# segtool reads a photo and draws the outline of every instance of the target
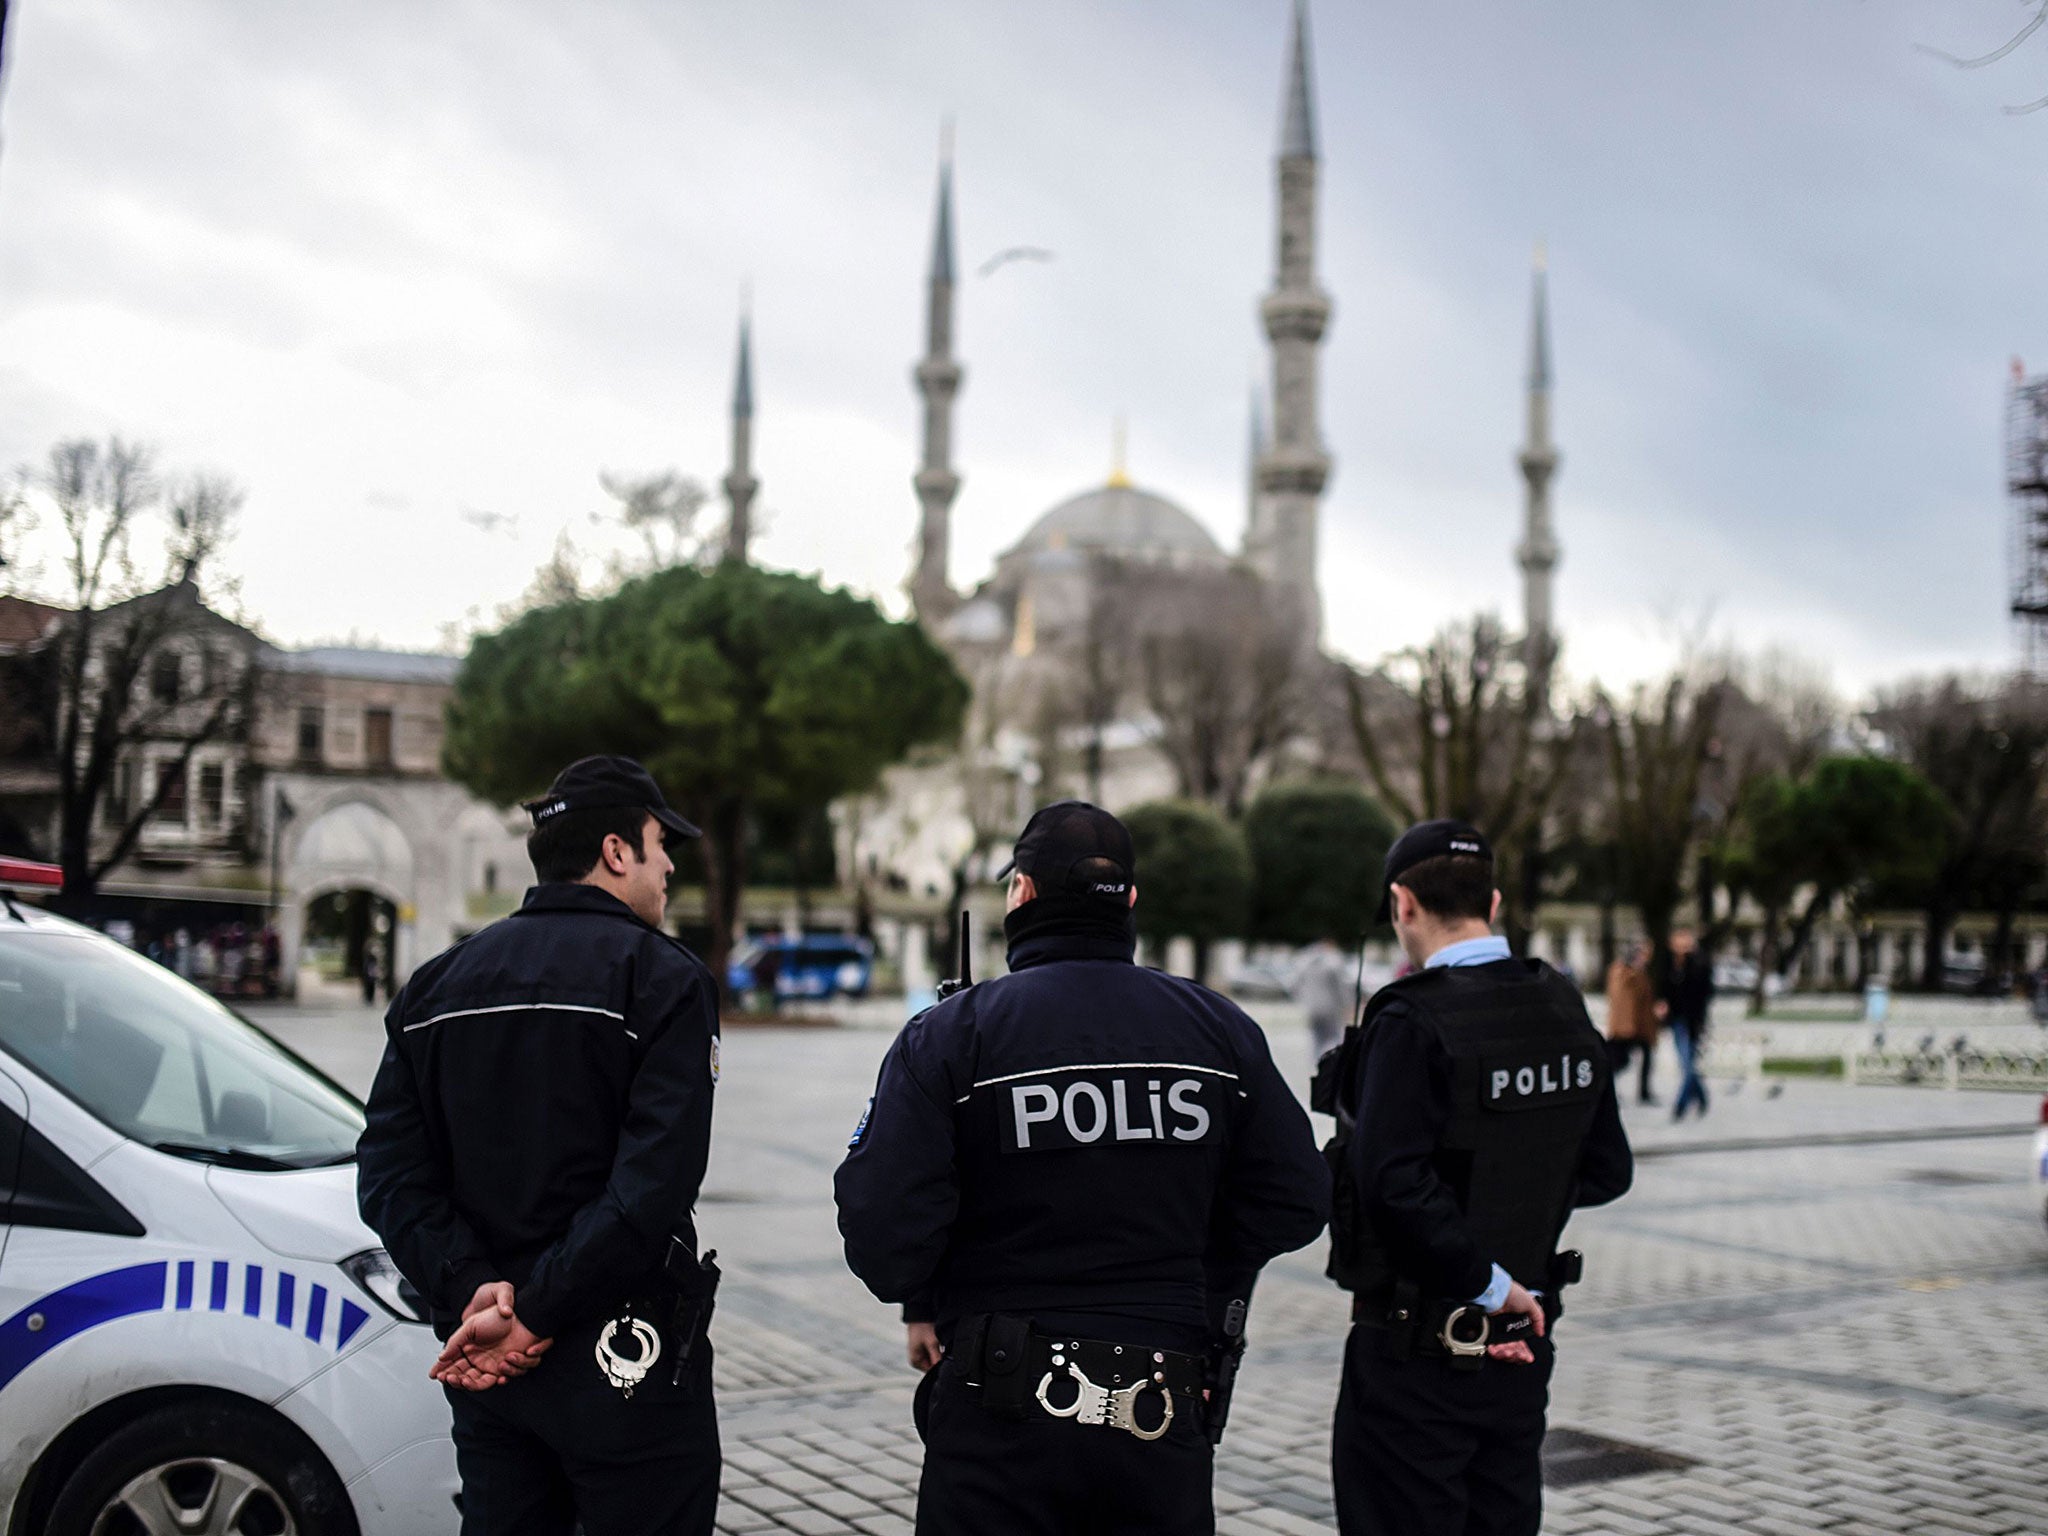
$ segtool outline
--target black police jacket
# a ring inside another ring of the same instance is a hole
[[[1261,1265],[1314,1239],[1328,1218],[1329,1180],[1304,1111],[1275,1068],[1260,1028],[1234,1005],[1195,983],[1136,966],[1127,916],[1103,918],[1043,896],[1010,916],[1010,972],[945,1000],[906,1025],[884,1060],[873,1098],[834,1181],[848,1264],[879,1298],[936,1318],[943,1336],[964,1315],[1001,1311],[1036,1316],[1044,1326],[1157,1347],[1200,1348],[1227,1296],[1244,1296]]]
[[[1466,1301],[1486,1290],[1496,1261],[1526,1287],[1543,1289],[1548,1258],[1572,1209],[1613,1201],[1632,1183],[1633,1159],[1619,1116],[1608,1058],[1575,986],[1539,961],[1508,959],[1479,965],[1429,969],[1401,979],[1376,993],[1364,1021],[1345,1042],[1351,1071],[1344,1102],[1350,1120],[1341,1205],[1355,1197],[1361,1225],[1345,1284],[1376,1297],[1403,1278],[1433,1298]]]
[[[530,889],[520,910],[423,964],[393,1000],[386,1017],[387,1040],[358,1147],[360,1211],[443,1326],[455,1320],[480,1283],[509,1279],[522,1322],[544,1337],[603,1316],[627,1300],[658,1290],[671,1235],[695,1247],[693,1209],[707,1161],[718,1046],[717,991],[698,958],[605,891],[582,884],[544,884]]]

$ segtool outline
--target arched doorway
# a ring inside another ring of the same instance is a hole
[[[350,798],[333,803],[313,814],[290,840],[284,885],[291,894],[285,915],[286,938],[294,976],[309,964],[322,979],[360,984],[366,955],[375,955],[380,993],[403,981],[416,961],[412,933],[417,893],[415,856],[411,840],[391,814],[367,800]]]
[[[357,887],[330,891],[307,902],[303,913],[300,964],[302,972],[309,969],[323,981],[358,989],[365,1004],[388,1000],[396,973],[399,910],[396,903],[374,891]]]

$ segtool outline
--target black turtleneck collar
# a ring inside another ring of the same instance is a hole
[[[624,917],[644,925],[644,921],[620,898],[601,888],[584,882],[546,882],[529,887],[515,916],[543,912],[578,911]]]
[[[1054,892],[1041,895],[1008,914],[1004,921],[1009,970],[1015,971],[1051,961],[1085,959],[1132,962],[1136,944],[1135,918],[1131,908],[1112,906],[1096,897]]]

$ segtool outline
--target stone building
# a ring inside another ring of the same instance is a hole
[[[337,893],[366,892],[388,927],[391,974],[401,980],[422,960],[508,910],[531,876],[524,849],[525,816],[489,806],[442,776],[440,763],[445,714],[459,658],[332,646],[272,654],[250,756],[263,785],[262,823],[274,843],[280,891],[279,928],[288,976],[296,974],[309,904]]]
[[[116,856],[89,915],[143,941],[181,929],[195,936],[230,927],[278,932],[283,981],[295,983],[309,905],[340,893],[374,907],[376,932],[392,978],[508,909],[528,880],[524,819],[484,804],[442,777],[439,751],[458,658],[358,648],[282,649],[205,607],[190,588],[172,587],[135,601],[177,606],[178,618],[150,639],[137,687],[141,720],[115,767],[92,836],[96,857]],[[30,661],[39,665],[40,729],[19,710],[0,754],[0,850],[56,858],[59,808],[54,721],[60,696],[49,684],[54,639],[70,616],[61,609],[0,599],[0,686]],[[195,745],[199,719],[239,688],[233,722]],[[118,839],[139,816],[130,847]]]

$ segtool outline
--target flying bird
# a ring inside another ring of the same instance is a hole
[[[979,276],[985,278],[1001,267],[1015,261],[1047,262],[1054,259],[1054,253],[1046,249],[1033,246],[1015,246],[999,252],[982,264],[978,271]]]

